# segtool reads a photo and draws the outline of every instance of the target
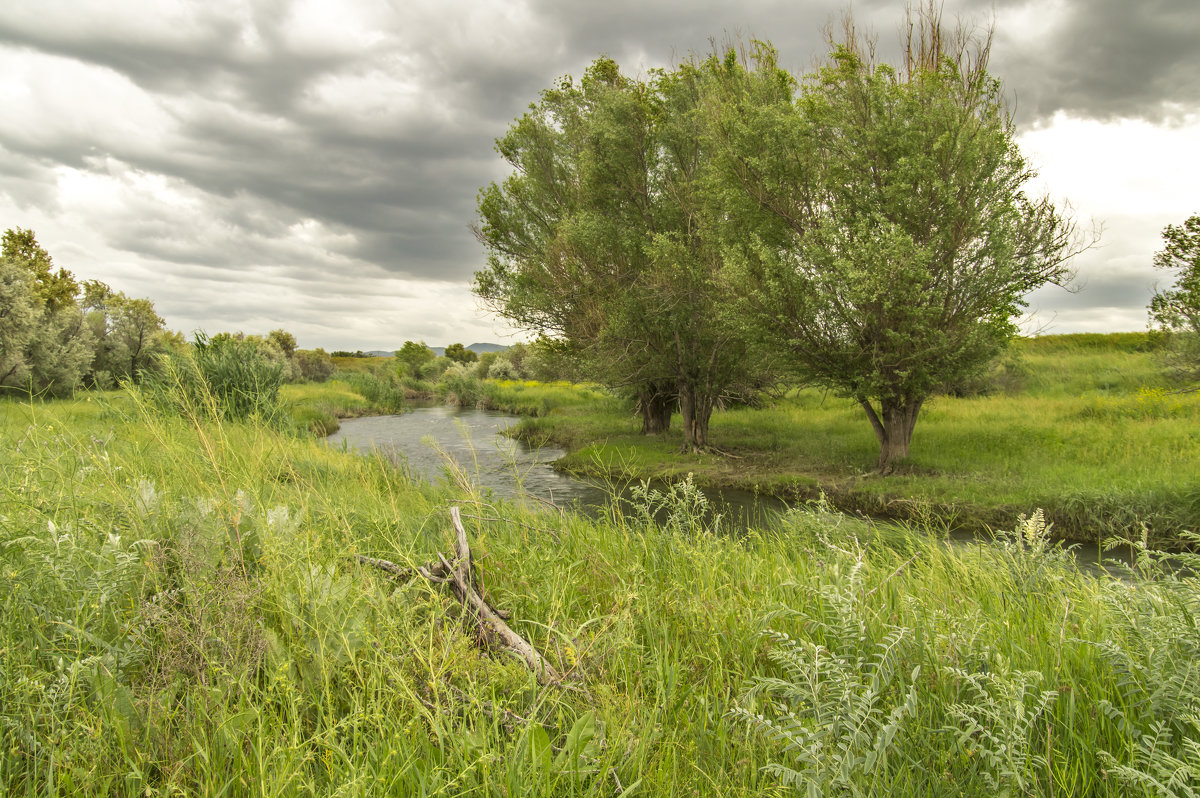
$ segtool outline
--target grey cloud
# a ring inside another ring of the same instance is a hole
[[[998,24],[992,66],[1016,97],[1019,119],[1023,125],[1046,119],[1061,111],[1074,116],[1105,120],[1124,117],[1159,121],[1173,116],[1172,105],[1181,106],[1184,112],[1195,112],[1200,101],[1200,5],[1193,0],[1093,0],[1069,2],[1061,21],[1054,20],[1052,9],[1035,0],[1011,0],[996,7]],[[1032,29],[1005,26],[1005,11],[1028,11],[1039,26]],[[987,13],[984,3],[971,0],[964,5]]]
[[[789,69],[804,70],[825,50],[822,30],[846,5],[836,0],[765,0],[736,7],[721,0],[592,3],[533,0],[473,28],[471,15],[495,13],[496,6],[446,10],[400,7],[369,25],[378,38],[365,46],[297,42],[286,30],[290,2],[248,3],[245,12],[226,15],[203,3],[167,35],[160,20],[127,14],[120,24],[66,24],[19,11],[30,3],[0,8],[0,46],[51,55],[119,73],[146,93],[170,128],[158,140],[129,135],[125,129],[85,131],[47,119],[45,134],[0,139],[0,190],[20,203],[49,207],[55,197],[49,169],[57,163],[100,174],[114,166],[168,179],[194,201],[186,211],[156,206],[153,196],[108,211],[95,227],[109,245],[154,262],[179,264],[179,279],[235,282],[261,279],[254,265],[280,268],[296,290],[311,284],[313,315],[328,295],[330,274],[342,275],[350,308],[381,275],[465,284],[483,257],[469,229],[478,188],[504,171],[491,143],[558,75],[579,73],[596,56],[607,52],[631,73],[709,49],[709,40],[738,34],[772,39]],[[994,10],[999,26],[992,65],[1016,95],[1023,125],[1064,110],[1083,116],[1161,115],[1164,101],[1200,106],[1200,48],[1194,46],[1200,11],[1194,0],[1163,0],[1134,4],[1118,0],[1071,1],[1061,26],[1036,37],[1006,21],[1027,12],[1033,0],[948,0],[946,12],[986,22]],[[417,99],[409,108],[380,103],[379,113],[347,113],[339,106],[341,81],[354,82],[369,107],[373,75],[382,89],[411,85]],[[892,0],[861,0],[853,5],[860,22],[877,30],[884,58],[892,51],[902,11]],[[328,237],[307,248],[295,243],[290,230],[314,219]],[[222,320],[250,311],[256,300],[221,305]],[[1116,297],[1131,286],[1106,288],[1092,280],[1085,291]],[[169,297],[172,308],[200,301],[185,290]]]

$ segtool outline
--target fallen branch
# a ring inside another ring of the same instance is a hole
[[[475,583],[469,542],[457,507],[451,507],[450,512],[456,535],[455,544],[455,557],[452,563],[439,553],[437,561],[424,566],[406,567],[388,560],[357,555],[354,560],[387,572],[394,580],[405,583],[416,573],[434,584],[448,584],[464,606],[469,608],[482,632],[489,635],[502,647],[522,659],[541,684],[559,683],[563,677],[535,650],[533,646],[505,623],[510,614],[495,609],[482,596]]]

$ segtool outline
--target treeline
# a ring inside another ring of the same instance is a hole
[[[97,280],[79,281],[68,269],[56,267],[50,254],[38,243],[34,231],[17,227],[3,233],[0,255],[0,394],[62,397],[81,389],[111,389],[120,385],[175,378],[200,368],[215,385],[252,384],[254,390],[271,394],[284,382],[328,380],[336,371],[331,358],[323,349],[299,350],[294,335],[280,328],[262,336],[229,331],[210,336],[198,332],[190,343],[182,334],[168,330],[149,299],[132,298]]]
[[[675,408],[681,413],[687,447],[706,448],[710,415],[723,399],[754,392],[778,376],[828,388],[860,404],[880,443],[879,470],[906,456],[920,407],[931,396],[979,378],[1016,332],[1015,321],[1030,290],[1069,279],[1066,262],[1079,248],[1074,225],[1046,199],[1027,196],[1022,188],[1034,173],[1020,153],[999,81],[987,72],[990,37],[945,29],[931,4],[909,19],[901,67],[876,62],[873,46],[848,23],[822,66],[800,77],[781,69],[773,47],[758,42],[637,78],[624,74],[611,58],[598,58],[577,83],[568,76],[546,91],[496,144],[513,174],[479,192],[477,233],[488,252],[488,267],[476,275],[475,291],[494,311],[574,352],[594,379],[636,392],[645,433],[666,431]]]
[[[108,389],[123,381],[137,381],[154,368],[159,355],[182,343],[182,337],[167,330],[149,299],[134,299],[97,280],[78,281],[68,269],[56,268],[50,255],[37,241],[33,231],[17,227],[4,232],[0,254],[0,395],[18,393],[42,396],[67,396],[80,387]]]

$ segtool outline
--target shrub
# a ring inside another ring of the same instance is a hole
[[[284,364],[265,355],[255,343],[227,336],[210,338],[203,333],[197,333],[190,350],[170,353],[164,357],[162,370],[148,378],[146,384],[150,398],[161,410],[199,417],[216,417],[232,420],[256,417],[267,420],[276,417],[279,409],[279,391],[284,375]]]
[[[502,357],[498,357],[489,367],[487,373],[487,378],[495,380],[517,380],[521,379],[521,374],[511,361]]]
[[[447,369],[435,387],[436,392],[440,399],[449,404],[466,407],[490,406],[496,390],[494,386],[489,386],[476,377],[473,369],[464,363]]]
[[[408,381],[389,374],[382,375],[365,372],[354,372],[343,375],[343,380],[371,404],[383,410],[395,412],[400,410],[405,406],[406,390],[404,383]]]
[[[303,379],[312,382],[323,382],[328,380],[336,370],[331,358],[323,349],[319,348],[314,350],[300,350],[295,353],[295,359]]]

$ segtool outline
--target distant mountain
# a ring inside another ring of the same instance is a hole
[[[474,351],[477,354],[482,354],[488,352],[497,352],[507,350],[509,346],[492,343],[474,343],[464,348]],[[376,357],[390,357],[394,356],[395,350],[370,350],[366,354]],[[435,347],[431,346],[430,349],[439,357],[444,355],[445,347]]]

